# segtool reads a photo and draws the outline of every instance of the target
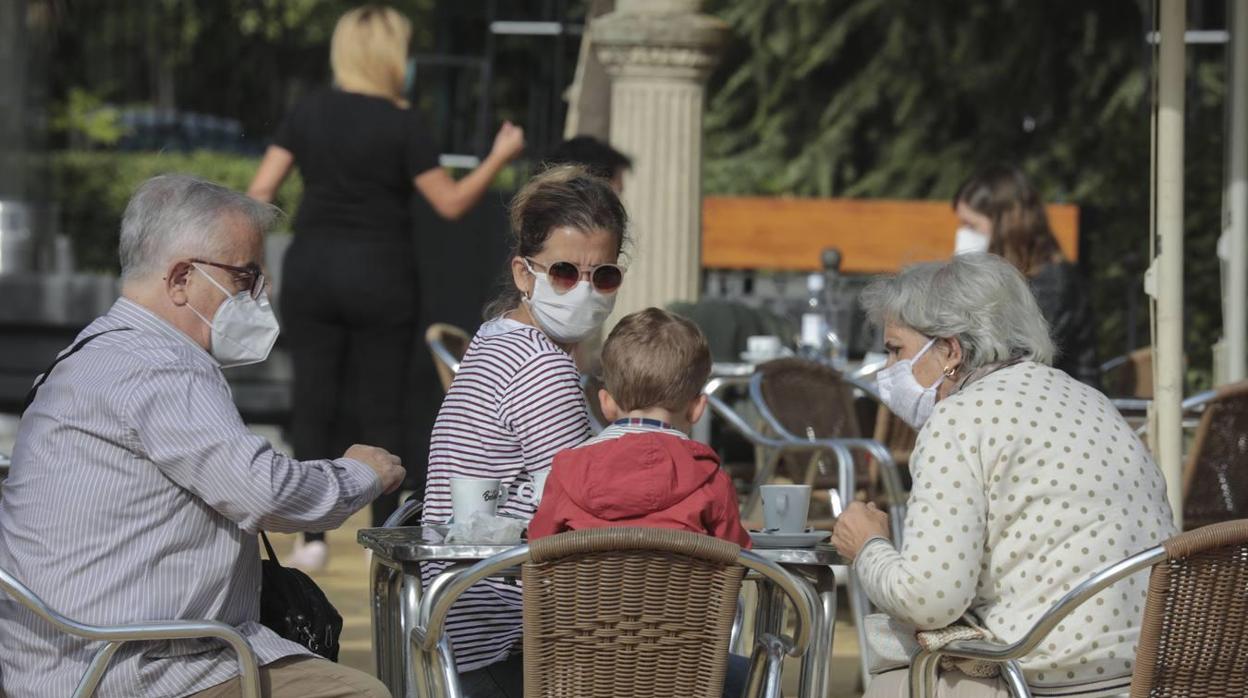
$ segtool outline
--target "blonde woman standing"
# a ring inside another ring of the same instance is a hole
[[[293,226],[297,233],[285,260],[281,291],[283,324],[294,370],[291,435],[295,454],[301,458],[322,457],[337,448],[335,438],[374,444],[398,453],[402,446],[403,385],[418,319],[419,302],[410,199],[417,189],[443,218],[457,219],[474,206],[498,172],[524,148],[523,130],[506,122],[498,132],[490,154],[478,168],[457,182],[438,166],[438,153],[420,116],[404,99],[407,58],[412,31],[409,19],[390,7],[367,5],[348,11],[338,22],[331,40],[331,63],[335,85],[307,94],[286,117],[266,152],[248,191],[252,197],[269,202],[293,167],[299,167],[305,191]],[[325,566],[328,550],[322,535],[312,534],[289,562],[308,570]],[[397,504],[397,493],[373,503],[373,524],[380,525]],[[342,414],[341,405],[349,401],[358,407],[355,415]]]

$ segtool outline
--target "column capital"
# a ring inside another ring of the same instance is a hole
[[[695,12],[702,3],[698,0],[669,0],[665,3],[654,0],[620,0],[616,11],[596,19],[591,25],[594,45],[600,60],[612,78],[645,78],[672,79],[704,82],[718,62],[721,50],[729,39],[729,27],[720,19]]]

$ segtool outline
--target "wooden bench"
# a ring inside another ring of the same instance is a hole
[[[946,258],[953,253],[957,221],[948,201],[924,201],[750,197],[705,197],[703,207],[702,265],[709,269],[756,269],[782,271],[812,271],[820,269],[820,254],[828,246],[841,250],[843,273],[870,273],[893,272],[908,264]],[[1078,259],[1078,206],[1054,204],[1047,206],[1050,223],[1062,249],[1070,260]]]

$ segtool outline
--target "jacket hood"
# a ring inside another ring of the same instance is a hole
[[[719,461],[714,451],[702,443],[670,434],[656,433],[629,433],[618,438],[566,451],[558,457],[561,475],[569,497],[581,509],[603,520],[615,520],[635,518],[671,508],[710,481],[718,473]]]

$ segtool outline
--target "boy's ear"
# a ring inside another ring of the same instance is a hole
[[[686,413],[690,425],[696,424],[702,417],[706,409],[708,402],[706,394],[700,394],[689,406]]]
[[[610,424],[619,419],[620,411],[619,407],[610,394],[604,389],[599,389],[598,396],[603,415]]]

